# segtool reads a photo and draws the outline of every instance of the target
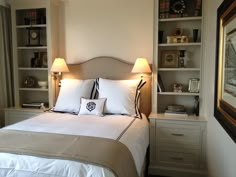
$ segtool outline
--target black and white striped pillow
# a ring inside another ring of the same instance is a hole
[[[138,118],[142,118],[142,116],[139,107],[139,102],[140,98],[141,88],[145,85],[146,81],[140,80],[111,80],[99,78],[95,80],[96,96],[98,92],[98,98],[107,98],[107,99],[105,107],[105,113],[112,114],[122,114],[131,115]],[[128,91],[132,91],[129,94]],[[128,95],[131,94],[133,95]]]

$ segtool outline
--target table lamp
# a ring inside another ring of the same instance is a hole
[[[146,58],[137,58],[134,65],[132,70],[131,73],[142,73],[140,74],[147,73],[151,73],[151,70]],[[141,80],[143,77],[143,75],[141,75]]]

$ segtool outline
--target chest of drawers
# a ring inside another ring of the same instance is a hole
[[[5,111],[5,126],[9,125],[25,120],[29,118],[37,115],[44,112],[42,111],[44,110],[38,109],[29,109],[23,108],[25,109],[19,108],[6,108]]]
[[[178,177],[179,176],[183,177],[186,176],[194,176],[199,177],[205,176],[205,156],[206,120],[201,117],[197,120],[190,117],[186,118],[170,117],[166,117],[162,114],[163,115],[156,114],[152,114],[149,116],[150,122],[150,160],[149,173],[158,175]]]

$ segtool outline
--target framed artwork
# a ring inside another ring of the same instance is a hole
[[[179,59],[179,51],[177,50],[165,50],[161,51],[161,60],[160,64],[161,68],[176,68],[178,67]]]
[[[236,14],[236,0],[227,0],[222,3],[218,9],[217,24],[217,35],[216,54],[216,58],[215,89],[215,96],[214,115],[215,117],[235,142],[236,142]]]

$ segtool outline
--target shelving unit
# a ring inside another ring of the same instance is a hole
[[[201,101],[201,88],[198,93],[194,93],[188,92],[189,82],[190,79],[197,78],[201,83],[201,69],[202,47],[201,38],[202,24],[203,16],[189,17],[169,18],[159,19],[158,10],[156,10],[155,28],[156,26],[154,43],[155,43],[153,67],[154,75],[153,84],[153,105],[152,109],[154,113],[163,114],[165,111],[167,106],[176,104],[180,105],[184,105],[188,114],[193,116],[194,112],[195,96],[199,96]],[[179,51],[181,50],[185,50],[185,67],[161,67],[161,60],[163,60],[162,52],[175,51]],[[174,36],[175,29],[181,29],[183,35],[188,37],[188,42],[167,43],[167,36]],[[158,80],[158,75],[160,75],[162,81],[164,86],[165,90],[164,92],[157,92]],[[180,93],[173,92],[173,83],[182,84],[183,86],[182,92]],[[198,36],[197,41],[193,42],[193,29],[198,29]],[[160,44],[158,31],[163,31],[163,39]],[[157,0],[155,9],[159,9],[158,4],[159,3]]]
[[[203,16],[192,16],[173,18],[166,18],[159,19],[161,13],[171,10],[169,8],[161,11],[158,5],[166,6],[169,2],[176,3],[199,3],[199,0],[193,1],[177,1],[155,0],[155,19],[154,42],[153,74],[152,95],[152,112],[149,116],[150,124],[150,157],[149,174],[155,175],[175,177],[183,176],[200,177],[206,177],[206,155],[205,151],[206,147],[206,120],[201,114],[201,109],[199,109],[199,116],[198,114],[196,100],[200,100],[199,104],[201,108],[201,95],[202,51],[203,46],[201,32],[202,32]],[[186,110],[173,112],[170,110],[173,105],[179,105],[181,109],[183,105]],[[200,84],[199,90],[192,89],[192,84],[189,85],[191,79],[195,79],[195,83]],[[198,29],[198,36],[197,40],[193,40],[193,29]],[[180,60],[180,50],[184,50],[185,55],[184,60]],[[160,30],[164,33],[159,33]],[[168,111],[165,110],[169,107]]]
[[[11,118],[10,110],[14,112],[14,116],[19,115],[20,118],[25,112],[25,108],[21,108],[22,104],[27,103],[44,103],[46,107],[50,107],[53,105],[52,80],[50,70],[53,58],[55,58],[57,54],[57,32],[58,26],[57,22],[59,3],[57,0],[42,0],[38,1],[34,0],[21,0],[17,1],[13,0],[9,0],[11,7],[12,27],[13,49],[14,80],[14,88],[15,108],[6,108],[5,121],[9,123]],[[48,83],[47,88],[40,87],[37,81],[44,81]],[[36,113],[43,112],[33,109],[27,109],[27,112]],[[22,120],[16,118],[13,120]]]

